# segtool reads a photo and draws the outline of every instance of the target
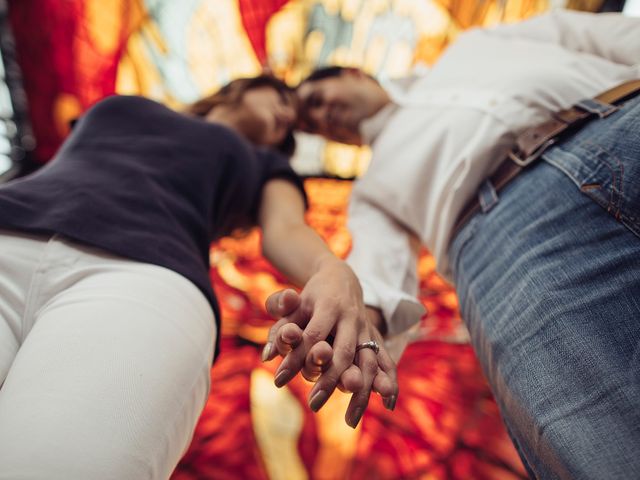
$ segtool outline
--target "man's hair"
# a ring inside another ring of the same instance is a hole
[[[315,70],[300,83],[311,82],[321,80],[327,78],[340,76],[346,69],[347,71],[349,67],[335,66],[330,66],[326,67],[322,67]]]
[[[263,74],[255,77],[239,78],[233,80],[211,95],[206,96],[187,106],[184,112],[200,117],[205,117],[215,108],[222,105],[238,105],[242,100],[245,93],[250,90],[265,87],[269,87],[275,90],[281,95],[294,95],[294,90],[285,83],[279,79],[270,75]],[[295,140],[292,130],[287,133],[285,138],[279,145],[275,146],[276,149],[288,156],[292,155],[295,149]]]
[[[373,76],[365,72],[359,67],[337,66],[329,66],[325,67],[321,67],[315,70],[298,84],[296,88],[305,83],[323,80],[323,79],[337,77],[348,71],[359,71],[371,79],[378,83],[378,80]]]

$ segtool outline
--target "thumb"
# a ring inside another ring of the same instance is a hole
[[[274,293],[268,297],[265,303],[265,307],[268,314],[277,319],[291,314],[300,306],[300,296],[294,289],[286,289]]]
[[[274,293],[269,296],[265,303],[266,313],[279,320],[269,329],[267,341],[262,353],[262,360],[266,361],[275,357],[277,352],[274,349],[275,342],[277,333],[280,327],[285,324],[293,320],[290,318],[282,318],[295,312],[299,318],[299,311],[297,311],[301,301],[297,292],[292,289],[286,289]]]

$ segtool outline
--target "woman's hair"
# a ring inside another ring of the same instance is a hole
[[[275,90],[281,95],[295,95],[294,90],[282,81],[270,75],[263,74],[255,77],[241,78],[233,80],[214,93],[198,100],[187,107],[185,111],[190,114],[201,117],[207,116],[211,110],[221,105],[236,105],[240,103],[245,93],[250,90],[265,87],[269,87]],[[286,156],[291,156],[295,149],[295,139],[293,135],[293,128],[287,134],[285,138],[280,144],[274,147]]]

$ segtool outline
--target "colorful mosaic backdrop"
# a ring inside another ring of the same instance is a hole
[[[267,69],[293,84],[316,66],[333,63],[359,66],[381,79],[404,75],[417,68],[427,68],[459,32],[469,27],[519,19],[549,8],[547,0],[10,0],[10,13],[37,143],[36,162],[47,162],[68,132],[68,122],[100,98],[115,92],[141,94],[175,106],[189,102],[238,76],[251,75]],[[272,386],[276,362],[262,366],[258,356],[270,322],[263,308],[264,298],[287,283],[260,255],[258,230],[239,240],[225,239],[211,249],[211,279],[220,298],[224,315],[222,354],[212,370],[212,392],[189,450],[173,475],[173,480],[248,479],[525,479],[525,473],[504,430],[495,403],[482,376],[457,313],[455,293],[434,272],[433,258],[425,251],[420,258],[420,299],[430,311],[399,365],[401,392],[395,413],[388,413],[376,397],[357,431],[345,426],[342,417],[349,398],[338,393],[318,415],[305,407],[309,384],[299,378],[280,391]],[[350,181],[315,179],[306,180],[311,206],[307,218],[338,255],[344,256],[351,245],[345,225],[345,209],[351,186]],[[366,169],[369,152],[302,136],[294,165],[301,171],[352,177]],[[601,2],[585,0],[570,2],[577,8],[595,10]]]
[[[547,9],[547,0],[183,0],[11,0],[10,13],[30,104],[32,122],[38,142],[36,158],[41,164],[50,158],[68,131],[68,123],[94,102],[110,93],[139,93],[172,105],[183,104],[211,92],[235,77],[255,74],[266,68],[293,84],[317,65],[336,63],[360,66],[381,79],[405,74],[414,68],[431,64],[443,49],[461,30],[474,26],[518,19]],[[336,145],[326,147],[322,141],[305,139],[313,144],[300,150],[307,158],[299,164],[316,163],[314,169],[349,177],[360,172],[367,164],[361,152]]]

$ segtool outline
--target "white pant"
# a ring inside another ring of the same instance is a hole
[[[190,442],[195,425],[208,397],[211,365],[216,329],[211,308],[204,295],[190,281],[168,269],[125,259],[79,245],[59,237],[32,236],[0,230],[0,480],[43,479],[50,480],[167,479]]]

